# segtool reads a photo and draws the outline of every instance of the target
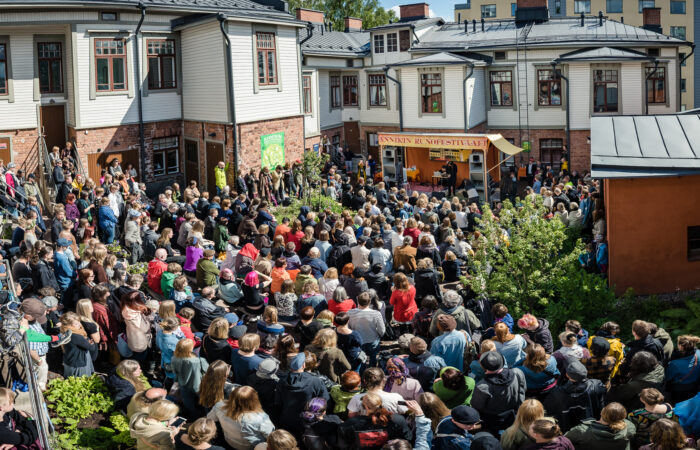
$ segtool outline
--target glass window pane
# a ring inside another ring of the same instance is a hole
[[[268,75],[268,82],[271,84],[275,84],[276,82],[275,59],[275,55],[274,52],[267,52]]]
[[[61,64],[60,60],[53,60],[50,65],[51,69],[51,78],[52,88],[54,92],[63,92],[62,85],[62,79]]]
[[[158,58],[149,58],[148,61],[149,69],[148,74],[148,78],[149,88],[154,89],[161,88],[160,81],[160,67]]]
[[[5,45],[0,45],[0,60],[6,60],[6,52]]]
[[[258,52],[258,68],[259,82],[260,84],[264,84],[266,83],[265,62],[265,56],[263,52]]]
[[[165,175],[165,156],[163,152],[153,153],[153,161],[154,175],[158,176],[159,175]]]
[[[103,91],[109,91],[110,89],[109,82],[110,84],[109,69],[109,60],[107,59],[101,58],[96,60],[97,89]]]
[[[125,75],[124,58],[112,58],[113,72],[113,78],[114,90],[122,90],[126,88],[125,83]]]
[[[167,153],[167,169],[168,173],[176,173],[179,171],[178,166],[178,151],[176,150],[172,150]]]
[[[175,88],[175,61],[174,57],[170,56],[166,56],[162,58],[163,72],[163,88]]]
[[[40,91],[44,92],[48,91],[50,86],[49,63],[49,61],[43,60],[39,62],[39,75]]]
[[[501,105],[501,84],[495,83],[497,84],[492,84],[491,89],[492,87],[492,104],[495,105]]]

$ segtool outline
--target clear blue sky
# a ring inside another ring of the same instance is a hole
[[[430,6],[430,8],[436,16],[441,17],[449,21],[452,21],[454,16],[453,12],[455,2],[446,0],[434,0],[432,1],[428,0],[427,2]],[[381,3],[385,8],[389,8],[403,4],[410,4],[419,2],[421,0],[381,0]]]

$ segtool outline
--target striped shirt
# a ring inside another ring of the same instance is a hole
[[[34,350],[40,356],[45,356],[49,349],[49,344],[46,342],[29,342],[29,346],[30,350]],[[38,322],[34,321],[35,322],[29,324],[28,328],[29,328],[38,333],[42,334],[46,334]]]

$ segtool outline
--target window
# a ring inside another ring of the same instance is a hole
[[[594,112],[618,112],[618,70],[594,70]]]
[[[489,5],[482,5],[481,8],[481,17],[484,18],[491,18],[496,17],[496,6],[495,4],[491,4]]]
[[[7,59],[6,44],[0,44],[0,95],[8,95],[8,80]]]
[[[312,114],[312,107],[311,82],[312,78],[311,75],[303,75],[302,79],[303,97],[303,105],[305,114]]]
[[[642,13],[645,8],[654,8],[655,6],[655,1],[653,0],[639,0],[639,13]]]
[[[512,91],[512,71],[494,71],[490,72],[491,92],[491,106],[513,106]]]
[[[561,164],[561,159],[563,156],[563,139],[540,139],[540,160],[543,166],[551,166],[555,173],[559,172]]]
[[[371,147],[377,147],[379,146],[378,141],[378,134],[376,133],[369,133],[367,134],[368,142],[368,146]]]
[[[115,12],[101,12],[100,15],[100,19],[103,21],[117,21],[118,19],[118,14]]]
[[[122,91],[127,90],[126,73],[126,44],[124,38],[117,38],[115,39],[95,39],[95,46],[96,91],[100,92],[105,92]]]
[[[171,137],[159,138],[152,140],[151,144],[153,152],[153,168],[155,177],[179,172],[179,139],[176,135]]]
[[[457,18],[457,23],[461,23],[461,13],[458,13]]]
[[[397,52],[398,50],[398,43],[397,34],[395,33],[389,33],[391,34],[387,34],[387,52]]]
[[[679,59],[681,62],[681,67],[685,67],[686,65],[686,61],[684,61],[685,57],[686,57],[686,53],[679,53]]]
[[[553,70],[537,70],[538,78],[538,88],[539,95],[538,104],[541,106],[557,106],[561,105],[561,86],[560,81],[554,74]]]
[[[647,54],[650,56],[655,57],[659,57],[659,49],[657,48],[651,48],[647,49]]]
[[[686,92],[686,80],[685,78],[681,78],[680,81],[680,88],[681,92]]]
[[[647,93],[648,103],[666,103],[665,88],[666,72],[664,67],[658,67],[655,73],[653,67],[646,67],[646,76],[648,76],[653,72],[654,72],[647,81]]]
[[[62,66],[62,48],[61,43],[38,43],[38,61],[40,93],[63,93]]]
[[[688,229],[688,261],[695,261],[700,260],[700,226],[689,226]]]
[[[686,14],[686,1],[684,0],[678,1],[680,0],[671,0],[670,5],[670,10],[671,14]]]
[[[256,32],[258,73],[258,85],[271,86],[277,85],[276,54],[275,37],[275,33]]]
[[[369,80],[369,100],[370,106],[387,106],[386,91],[386,79],[385,75],[379,74],[371,74],[368,76]]]
[[[374,53],[377,54],[384,53],[384,36],[382,35],[375,35],[374,38]]]
[[[679,39],[684,40],[686,39],[686,27],[684,26],[671,26],[670,29],[670,34],[671,36]]]
[[[498,51],[494,53],[494,56],[495,60],[505,60],[506,58],[506,52],[504,51]]]
[[[343,106],[358,106],[358,80],[356,75],[350,75],[346,76],[343,76]]]
[[[176,67],[175,44],[175,40],[147,40],[148,71],[148,89],[169,89],[176,88]]]
[[[590,13],[591,11],[591,1],[589,0],[574,0],[574,11],[576,14],[585,13]]]
[[[623,11],[623,4],[622,0],[606,0],[606,9],[607,13],[622,13]]]
[[[686,111],[687,107],[686,108],[686,104],[682,104],[681,107],[680,111]]]
[[[422,113],[442,113],[442,90],[441,73],[425,73],[421,75],[421,83]]]
[[[561,6],[561,0],[555,0],[555,15],[556,13],[558,15],[562,13]]]
[[[403,30],[399,31],[399,43],[400,51],[403,52],[408,51],[411,45],[411,38],[410,31],[408,30]]]
[[[511,16],[515,17],[517,8],[517,3],[511,3]]]
[[[340,76],[330,76],[330,88],[331,108],[337,108],[341,107],[341,91]]]

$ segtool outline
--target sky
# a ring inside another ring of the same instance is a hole
[[[435,0],[427,2],[430,4],[431,16],[441,17],[449,21],[453,20],[454,2],[445,0]],[[411,0],[381,0],[381,4],[388,9],[395,9],[397,17],[399,16],[398,6],[402,4],[407,4],[416,3],[419,1]]]

